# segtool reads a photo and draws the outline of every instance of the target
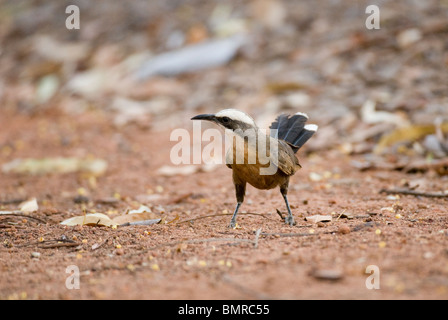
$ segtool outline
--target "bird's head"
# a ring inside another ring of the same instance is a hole
[[[224,109],[215,114],[203,114],[195,116],[190,120],[204,120],[213,122],[227,129],[234,131],[239,130],[244,131],[250,129],[257,129],[254,119],[244,112],[234,109]]]

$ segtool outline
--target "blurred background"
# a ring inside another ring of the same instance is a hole
[[[249,112],[262,127],[267,127],[276,115],[282,112],[305,112],[321,127],[308,151],[326,150],[336,148],[347,154],[366,154],[442,158],[447,155],[446,126],[448,105],[448,1],[442,1],[295,1],[273,0],[208,1],[195,0],[179,1],[76,1],[2,0],[0,7],[0,105],[2,116],[49,114],[57,110],[72,117],[94,110],[104,115],[117,130],[130,125],[154,132],[180,127],[191,128],[190,116],[203,112],[212,112],[225,108],[237,108]],[[377,5],[380,11],[379,29],[368,30],[365,24],[370,15],[365,9],[372,4]],[[80,10],[79,29],[68,30],[65,23],[72,21],[66,7],[75,4]],[[4,133],[0,146],[9,144]]]

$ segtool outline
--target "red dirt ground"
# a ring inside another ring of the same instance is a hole
[[[117,130],[105,114],[93,111],[76,117],[51,113],[39,113],[33,116],[6,114],[0,118],[0,141],[9,143],[2,146],[1,165],[16,158],[56,156],[95,157],[107,160],[109,165],[107,173],[95,179],[76,174],[59,174],[32,176],[0,173],[1,210],[16,210],[19,200],[37,197],[40,209],[30,216],[44,220],[44,224],[32,218],[0,216],[0,299],[448,299],[448,224],[446,200],[406,196],[392,197],[379,193],[380,189],[400,187],[407,183],[418,184],[428,190],[445,190],[447,180],[431,172],[412,174],[395,171],[359,171],[350,164],[354,159],[334,150],[317,154],[306,155],[306,149],[298,152],[303,168],[292,178],[289,197],[297,224],[294,228],[283,224],[275,209],[285,211],[283,200],[278,190],[262,191],[249,187],[242,211],[256,214],[239,215],[237,230],[227,228],[235,202],[230,170],[222,165],[212,172],[200,172],[185,176],[164,177],[156,172],[163,164],[170,164],[169,153],[174,143],[169,142],[169,131],[157,133],[130,125]],[[115,216],[122,214],[129,208],[137,208],[144,203],[155,212],[163,212],[170,223],[147,226],[133,226],[113,228],[86,226],[69,227],[58,224],[65,219],[83,214],[83,207],[89,212],[100,212]],[[69,290],[66,286],[66,267],[76,265],[80,271],[80,289]],[[380,270],[379,289],[366,289],[366,267],[376,265]],[[315,224],[305,221],[304,217],[317,214],[333,215],[333,221]],[[59,239],[75,240],[78,246],[43,248]],[[89,200],[87,204],[74,203],[81,187]],[[323,180],[310,179],[310,172],[319,173]],[[255,247],[256,233],[259,228],[262,232]],[[350,214],[352,219],[340,217],[341,213]],[[192,125],[186,119],[185,128]],[[109,201],[114,195],[117,202]]]

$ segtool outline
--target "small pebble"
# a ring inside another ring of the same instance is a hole
[[[40,258],[41,254],[42,253],[36,252],[32,252],[31,255],[32,258],[38,258],[36,259]]]
[[[342,234],[346,234],[350,233],[350,228],[346,225],[342,225],[338,228],[338,232]]]

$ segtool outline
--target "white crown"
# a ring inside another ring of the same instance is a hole
[[[256,126],[254,119],[244,112],[234,109],[224,109],[215,114],[216,117],[228,117],[228,118],[246,123],[252,126]]]

